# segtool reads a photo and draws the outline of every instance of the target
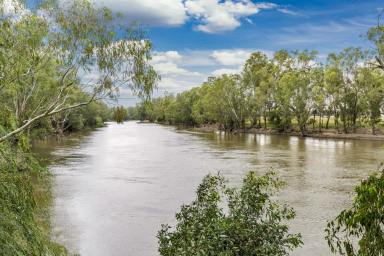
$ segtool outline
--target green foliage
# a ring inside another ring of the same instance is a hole
[[[0,143],[20,133],[27,131],[44,119],[53,117],[56,126],[62,131],[68,124],[68,113],[82,106],[86,106],[100,99],[115,99],[121,87],[128,89],[141,98],[148,99],[160,78],[149,64],[151,57],[151,42],[145,39],[142,32],[138,27],[119,24],[116,15],[106,8],[97,8],[89,0],[73,0],[65,2],[46,0],[37,9],[26,12],[21,8],[16,8],[13,15],[4,14],[4,4],[0,2],[0,106],[3,123],[0,132]],[[72,117],[73,128],[78,129],[89,124],[96,125],[96,118],[99,124],[103,116],[98,113],[93,120],[83,113],[79,113],[77,118]],[[22,6],[19,0],[10,0],[17,6]],[[100,107],[94,105],[88,112]]]
[[[114,113],[113,119],[118,123],[123,123],[127,118],[127,110],[122,106],[118,106],[113,109]]]
[[[50,195],[49,191],[50,187],[50,177],[46,169],[42,168],[37,161],[20,146],[16,148],[3,143],[0,147],[0,237],[0,255],[67,255],[65,248],[51,241],[50,233],[49,216]]]
[[[176,214],[177,225],[173,228],[164,224],[158,233],[159,245],[159,251],[162,256],[197,255],[245,256],[249,255],[272,256],[285,255],[302,244],[300,234],[290,234],[286,222],[294,218],[295,214],[292,208],[285,205],[280,205],[272,199],[275,193],[284,185],[272,171],[263,176],[258,176],[253,172],[249,172],[244,179],[241,188],[229,188],[221,175],[207,175],[197,189],[197,197],[192,203],[182,206],[180,212]]]
[[[356,194],[351,208],[342,211],[334,220],[329,222],[326,229],[326,237],[332,252],[342,255],[353,256],[374,256],[384,255],[384,231],[383,227],[384,223],[384,173],[371,175],[368,179],[362,181],[355,189]]]
[[[363,100],[364,104],[361,109],[364,111],[367,118],[368,119],[372,129],[372,133],[375,134],[376,132],[376,127],[381,120],[381,114],[382,114],[381,110],[383,106],[384,92],[384,80],[379,70],[372,71],[368,68],[363,68],[358,75],[357,81],[362,89],[363,93]]]
[[[211,77],[199,87],[181,93],[175,96],[169,95],[139,104],[135,110],[142,119],[158,122],[195,126],[210,124],[217,124],[220,128],[232,131],[240,129],[253,128],[271,128],[283,132],[299,131],[304,137],[309,131],[309,126],[312,126],[312,132],[320,131],[324,128],[328,129],[331,118],[337,131],[346,133],[355,132],[358,127],[370,127],[374,135],[378,131],[377,128],[382,120],[381,116],[384,108],[383,93],[384,70],[372,69],[370,62],[370,54],[358,48],[347,48],[338,54],[330,53],[326,63],[321,63],[317,58],[317,53],[313,51],[301,51],[289,52],[282,50],[275,53],[273,58],[268,58],[264,53],[254,52],[246,62],[240,75],[224,75],[216,77]]]
[[[377,26],[373,27],[368,31],[367,36],[370,41],[375,44],[375,57],[376,61],[375,65],[379,68],[383,70],[384,70],[384,26],[382,23],[383,13],[382,11],[379,17],[379,23]]]

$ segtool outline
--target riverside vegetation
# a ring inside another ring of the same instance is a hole
[[[212,77],[200,86],[176,95],[169,95],[141,103],[135,107],[129,109],[130,117],[142,120],[146,119],[155,122],[193,126],[214,125],[220,129],[232,131],[253,128],[261,129],[265,131],[270,129],[282,133],[299,132],[303,137],[311,133],[320,133],[324,131],[332,131],[347,134],[361,132],[374,134],[381,133],[383,108],[384,108],[384,62],[383,25],[368,30],[367,37],[376,47],[376,51],[367,51],[360,48],[348,48],[339,53],[330,53],[325,61],[319,60],[315,51],[299,51],[289,52],[285,50],[277,51],[272,58],[261,52],[254,52],[245,63],[240,74],[233,75],[227,74],[217,77]]]
[[[26,10],[22,2],[14,1],[11,10],[4,7],[4,1],[0,0],[0,255],[67,255],[66,248],[52,241],[49,223],[50,175],[31,152],[31,140],[103,125],[104,121],[113,116],[120,123],[126,114],[123,108],[115,108],[114,113],[100,100],[116,99],[120,87],[128,88],[145,100],[139,106],[128,110],[128,115],[160,122],[179,123],[191,125],[213,123],[230,130],[256,126],[273,127],[282,131],[290,131],[295,123],[302,134],[307,135],[309,122],[318,129],[329,128],[332,119],[334,128],[353,133],[358,127],[368,124],[374,134],[380,125],[382,108],[384,57],[384,27],[379,25],[369,31],[368,37],[376,46],[377,51],[373,54],[354,48],[345,49],[341,54],[331,54],[325,67],[316,62],[315,53],[306,51],[290,53],[279,50],[271,60],[261,53],[254,53],[246,63],[242,74],[211,78],[200,87],[177,95],[150,100],[150,96],[159,78],[148,62],[151,57],[151,45],[138,28],[121,26],[117,15],[105,8],[95,8],[88,0],[58,1],[44,1],[34,10]],[[294,217],[294,209],[274,202],[271,197],[283,184],[271,173],[259,177],[250,172],[239,189],[228,188],[222,176],[207,176],[198,188],[196,201],[184,206],[176,216],[176,230],[164,224],[158,235],[160,255],[288,255],[290,251],[302,244],[299,234],[290,234],[286,222]],[[356,196],[351,208],[342,212],[326,229],[326,237],[332,251],[341,255],[383,255],[384,175],[373,175],[356,187]],[[220,208],[227,203],[228,212]],[[94,80],[86,81],[90,76]]]

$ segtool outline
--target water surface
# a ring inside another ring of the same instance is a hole
[[[158,255],[156,233],[162,223],[173,223],[175,212],[179,210],[181,204],[190,202],[194,197],[194,191],[204,175],[220,171],[234,184],[239,183],[247,170],[254,170],[260,174],[274,167],[288,184],[281,194],[280,200],[288,203],[296,209],[297,217],[291,224],[292,232],[299,232],[303,234],[304,246],[292,254],[297,256],[318,255],[330,255],[324,237],[324,228],[327,220],[331,219],[342,209],[349,205],[353,186],[377,167],[384,158],[383,142],[371,141],[321,139],[263,135],[230,135],[222,133],[196,133],[154,124],[139,124],[132,121],[122,125],[112,124],[90,133],[69,138],[60,143],[47,142],[36,145],[36,151],[47,158],[51,163],[50,167],[55,175],[54,190],[53,225],[55,238],[60,242],[65,244],[70,251],[85,256],[126,255],[145,256]]]

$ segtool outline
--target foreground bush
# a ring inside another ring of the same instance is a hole
[[[326,238],[333,253],[350,256],[380,256],[384,255],[384,171],[380,175],[376,174],[372,175],[366,180],[362,181],[355,189],[356,194],[351,208],[344,210],[332,221],[328,223],[326,230]]]
[[[191,204],[182,206],[180,212],[176,214],[177,225],[173,228],[164,224],[158,234],[159,244],[159,251],[162,256],[190,255],[241,256],[255,255],[262,256],[273,256],[288,255],[294,248],[299,247],[302,243],[300,234],[290,234],[287,222],[295,217],[293,209],[285,205],[280,205],[271,198],[284,184],[271,171],[263,176],[258,176],[253,172],[249,172],[244,179],[241,188],[228,188],[225,179],[219,175],[215,176],[207,175],[197,189],[197,197]]]

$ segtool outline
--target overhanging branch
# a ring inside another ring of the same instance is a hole
[[[56,108],[50,111],[47,111],[33,118],[26,121],[22,126],[7,134],[1,137],[0,138],[0,144],[13,136],[14,136],[22,132],[28,128],[34,123],[39,120],[46,117],[51,116],[58,113],[72,109],[79,108],[79,107],[87,105],[94,101],[99,100],[95,98],[96,95],[93,95],[90,100],[66,107],[61,108],[57,109]]]

